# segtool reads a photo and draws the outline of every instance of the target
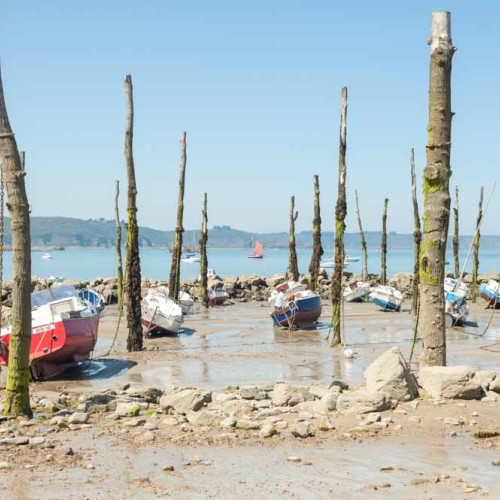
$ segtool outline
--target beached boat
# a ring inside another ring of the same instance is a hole
[[[142,299],[141,306],[142,313],[141,316],[141,321],[143,325],[147,330],[148,335],[154,332],[158,332],[168,334],[177,334],[182,326],[183,320],[183,312],[181,306],[169,297],[167,287],[157,287],[159,288],[149,290],[146,296]]]
[[[310,290],[306,290],[303,285],[297,282],[290,281],[282,284],[277,287],[273,291],[269,300],[273,307],[271,314],[275,325],[283,326],[291,329],[295,327],[300,328],[309,328],[313,327],[320,316],[322,311],[322,301],[320,296],[316,293]]]
[[[210,289],[208,292],[210,305],[214,306],[215,305],[223,305],[228,298],[229,300],[229,293],[224,290]]]
[[[45,260],[49,260],[53,258],[51,254],[49,253],[45,253],[40,257]]]
[[[186,253],[188,254],[184,254],[181,258],[181,261],[185,263],[193,263],[200,262],[201,259],[200,256],[194,253]]]
[[[207,269],[207,277],[208,281],[211,277],[217,276],[216,270],[208,268],[210,269]],[[199,274],[198,277],[198,281],[201,281],[201,274]]]
[[[262,249],[262,245],[258,240],[255,244],[253,253],[247,256],[248,258],[257,259],[262,259],[263,257]]]
[[[381,307],[383,310],[396,311],[400,311],[402,303],[404,299],[402,294],[396,288],[389,286],[385,286],[381,285],[376,287],[371,291],[370,296],[370,300]]]
[[[48,378],[58,374],[82,361],[89,360],[97,341],[100,312],[70,285],[60,285],[55,287],[31,293],[32,315],[32,333],[30,351],[30,364],[31,374],[34,379]],[[0,363],[7,366],[11,330],[11,326],[1,329],[0,342]]]
[[[370,293],[371,287],[369,283],[352,281],[352,282],[347,283],[344,289],[343,295],[345,302],[361,302],[367,299]]]
[[[480,296],[488,303],[488,306],[492,306],[495,308],[500,308],[500,283],[495,280],[491,279],[485,285],[484,283],[480,286],[479,291]]]
[[[469,308],[466,300],[469,290],[466,284],[458,280],[450,278],[445,278],[444,285],[445,307],[445,319],[447,328],[459,324],[463,324],[469,313]]]

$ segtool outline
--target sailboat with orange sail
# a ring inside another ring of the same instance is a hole
[[[263,256],[262,249],[262,244],[258,241],[256,241],[253,253],[247,256],[248,258],[257,259],[262,259],[264,255]]]

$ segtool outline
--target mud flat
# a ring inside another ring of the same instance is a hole
[[[94,361],[88,366],[72,371],[57,379],[32,385],[34,421],[8,420],[0,422],[0,498],[60,498],[63,490],[65,498],[249,498],[371,498],[378,494],[399,498],[500,497],[500,451],[499,426],[500,398],[491,395],[478,401],[422,397],[410,402],[378,401],[367,412],[337,407],[341,394],[356,395],[356,387],[363,383],[363,372],[375,358],[394,345],[407,355],[411,342],[413,318],[407,313],[383,313],[371,304],[346,304],[346,337],[356,354],[352,360],[345,360],[341,349],[332,350],[326,341],[330,311],[326,309],[318,330],[290,332],[273,328],[266,308],[252,302],[197,312],[186,318],[184,331],[178,336],[149,339],[142,353],[126,354],[124,319],[112,355],[99,358],[108,348],[115,333],[117,310],[109,307],[103,317]],[[500,318],[494,317],[490,329],[479,338],[491,314],[479,305],[472,308],[471,318],[475,323],[448,333],[449,365],[469,365],[478,370],[499,370],[500,348],[488,350],[480,348],[500,341]]]

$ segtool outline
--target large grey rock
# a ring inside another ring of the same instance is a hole
[[[316,397],[310,393],[307,387],[294,386],[283,383],[276,383],[273,389],[272,396],[272,404],[276,406],[294,406],[305,401],[313,401]]]
[[[500,393],[500,377],[497,376],[494,380],[490,383],[489,390],[498,393]]]
[[[246,415],[251,413],[254,409],[254,405],[246,400],[231,400],[222,404],[222,412],[226,415],[232,416],[237,415]]]
[[[477,381],[481,386],[484,392],[489,391],[491,387],[496,379],[496,372],[492,370],[482,370],[476,372],[474,376],[474,381]]]
[[[271,277],[267,278],[266,279],[266,283],[268,287],[273,288],[285,282],[287,277],[283,274],[276,274]]]
[[[88,413],[82,412],[76,412],[69,416],[68,421],[69,423],[78,424],[83,424],[87,423],[89,417]]]
[[[236,422],[236,427],[237,429],[246,430],[253,430],[258,429],[260,428],[260,424],[261,423],[246,419],[238,419]]]
[[[412,294],[413,277],[413,273],[409,272],[400,272],[394,274],[389,280],[388,284],[394,287],[404,294],[404,295],[408,296]]]
[[[198,411],[211,401],[212,392],[203,389],[191,388],[173,388],[168,391],[166,395],[162,396],[159,401],[160,407],[167,412],[172,411],[179,414],[185,415],[193,411]]]
[[[362,389],[341,393],[337,401],[337,410],[342,413],[348,413],[361,414],[373,412],[378,412],[390,409],[391,406],[390,395],[379,392],[372,392]]]
[[[192,411],[187,414],[187,419],[192,425],[201,426],[213,426],[219,423],[220,417],[216,411],[210,410],[201,410],[199,411]]]
[[[290,431],[293,436],[301,438],[314,437],[315,433],[314,427],[310,423],[306,422],[298,422],[291,426]]]
[[[450,366],[448,367],[426,367],[421,369],[419,373],[419,384],[429,396],[435,399],[479,399],[484,393],[479,380],[474,378],[475,372],[471,367],[465,366]]]
[[[364,377],[366,381],[366,387],[369,392],[384,392],[389,394],[391,398],[400,401],[408,401],[418,397],[418,385],[415,377],[399,349],[396,346],[386,351],[367,367],[364,373]]]

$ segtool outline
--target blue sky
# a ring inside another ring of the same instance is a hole
[[[28,189],[33,214],[113,218],[114,179],[120,179],[125,192],[125,168],[123,154],[125,110],[123,78],[127,72],[133,76],[136,114],[134,147],[139,197],[139,224],[167,230],[175,225],[178,179],[180,131],[187,130],[188,152],[185,228],[200,227],[202,192],[209,192],[209,224],[226,224],[245,230],[276,231],[288,229],[289,196],[294,194],[299,212],[298,230],[311,228],[314,173],[320,176],[324,230],[332,230],[337,178],[340,87],[348,85],[348,231],[356,231],[354,188],[359,192],[365,230],[380,230],[384,196],[390,198],[388,229],[399,232],[412,232],[408,152],[415,147],[419,179],[425,162],[429,50],[427,43],[433,10],[446,9],[452,11],[452,37],[457,49],[453,64],[452,190],[456,183],[461,187],[461,226],[464,233],[473,233],[480,185],[488,192],[500,168],[500,70],[497,62],[500,43],[500,2],[440,1],[403,2],[399,1],[269,0],[240,1],[100,0],[72,1],[62,0],[4,0],[0,7],[0,51],[7,105],[19,147],[27,151]],[[486,216],[483,233],[499,234],[500,188]]]

